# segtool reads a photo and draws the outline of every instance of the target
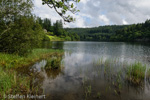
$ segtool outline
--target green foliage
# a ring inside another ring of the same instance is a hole
[[[116,41],[150,41],[150,20],[146,20],[145,23],[138,24],[134,24],[129,26],[126,28],[116,31],[116,35],[115,33],[113,40]]]
[[[22,95],[20,94],[25,94],[25,93],[26,92],[27,95],[29,93],[31,93],[30,83],[30,79],[28,77],[17,75],[17,72],[13,70],[11,70],[5,69],[5,70],[0,67],[0,97],[1,99],[5,97],[4,96],[11,94],[16,95],[14,94],[18,94]],[[22,91],[26,91],[25,92],[22,92]]]
[[[135,84],[139,84],[144,78],[145,76],[146,66],[144,66],[140,63],[136,63],[134,64],[129,67],[128,66],[127,73],[127,79],[131,81],[131,82]]]
[[[75,13],[79,11],[78,9],[77,11],[75,4],[73,3],[77,3],[81,1],[79,0],[60,0],[62,1],[58,0],[41,0],[43,1],[42,4],[44,5],[45,4],[49,6],[50,8],[54,8],[57,13],[65,20],[63,21],[70,22],[71,22],[75,20],[72,16],[68,15],[66,15],[66,12],[69,11],[74,14]]]
[[[115,25],[111,25],[113,26],[102,26],[90,28],[66,28],[65,30],[70,33],[77,33],[79,35],[80,39],[80,40],[84,41],[88,40],[86,41],[110,41],[111,36],[114,34],[115,34],[116,30],[120,29],[124,29],[123,28],[128,26],[118,25],[119,26]]]
[[[21,0],[2,0],[4,1],[0,1],[0,6],[2,10],[0,12],[0,52],[14,53],[16,54],[23,55],[27,55],[33,48],[38,47],[40,43],[43,39],[44,37],[44,33],[42,28],[31,14],[32,7],[33,5],[32,0],[28,0],[25,2]],[[12,10],[7,10],[10,9]]]
[[[7,33],[3,34],[1,34],[0,39],[0,46],[1,52],[14,53],[21,55],[25,55],[30,52],[33,48],[38,46],[40,45],[40,41],[42,41],[43,37],[43,32],[44,34],[43,30],[40,25],[36,22],[35,21],[33,17],[29,17],[21,16],[19,19],[14,22],[15,23]]]
[[[88,40],[86,41],[132,41],[130,42],[137,41],[150,41],[150,20],[146,20],[145,23],[129,25],[116,25],[106,26],[102,26],[91,28],[66,28],[65,30],[70,33],[78,33],[79,37],[80,35],[80,40],[84,41]]]
[[[59,21],[57,20],[55,24],[54,22],[54,26],[52,27],[54,27],[54,31],[53,31],[55,35],[59,36],[62,35],[63,31],[63,25],[61,20]]]
[[[52,69],[56,69],[60,68],[61,64],[61,58],[59,57],[60,58],[56,58],[52,59],[51,63],[51,67]]]
[[[44,35],[43,41],[50,41],[50,38],[46,35]]]
[[[45,29],[50,32],[54,31],[53,30],[53,27],[51,23],[51,19],[46,18],[42,20],[39,16],[37,19],[39,23],[43,28],[44,29]]]
[[[62,20],[58,20],[52,25],[54,26],[51,26],[51,22],[50,19],[46,19],[48,18],[41,20],[43,19],[39,18],[37,19],[40,24],[43,28],[44,29],[45,29],[49,32],[46,33],[52,42],[53,41],[79,41],[80,40],[80,36],[78,34],[74,33],[70,33],[66,32],[63,28],[63,25]],[[45,41],[45,36],[44,39]],[[46,40],[48,40],[47,38]]]
[[[12,68],[25,67],[33,64],[37,61],[42,60],[40,59],[45,59],[56,53],[60,53],[61,55],[62,51],[61,50],[57,50],[45,49],[33,49],[31,53],[27,56],[26,57],[13,54],[9,54],[5,53],[7,54],[4,53],[0,53],[0,66],[1,66],[5,68]]]
[[[45,69],[48,69],[46,70],[51,69],[59,69],[61,67],[61,63],[62,57],[57,55],[58,56],[52,57],[54,58],[49,58],[47,59],[47,63],[45,67]]]
[[[71,37],[67,36],[65,38],[66,41],[71,41]]]

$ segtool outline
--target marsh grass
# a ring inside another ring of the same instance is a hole
[[[90,95],[91,97],[92,87],[90,84],[89,86],[85,86],[84,88],[85,94],[85,99],[87,99]]]
[[[61,68],[62,54],[55,54],[57,55],[53,55],[53,57],[47,58],[47,63],[45,67],[46,70],[51,69],[51,70],[56,69],[60,69]]]
[[[0,53],[0,99],[6,100],[3,97],[9,94],[15,95],[16,94],[24,95],[29,94],[38,94],[41,90],[37,84],[37,86],[33,85],[33,81],[32,83],[33,78],[32,76],[26,75],[23,74],[21,70],[23,70],[27,69],[28,67],[32,65],[36,62],[40,60],[50,58],[54,56],[52,55],[62,55],[63,51],[59,50],[43,49],[34,49],[31,54],[30,54],[27,56],[21,56],[13,54],[10,54]],[[54,65],[57,64],[57,60],[56,63],[53,63]],[[22,69],[20,70],[17,69]]]
[[[31,54],[28,54],[30,55],[23,57],[25,56],[14,55],[16,54],[10,54],[0,53],[0,66],[7,68],[13,68],[24,67],[29,66],[42,59],[45,59],[52,56],[53,55],[58,53],[62,53],[64,51],[60,50],[44,49],[34,49]]]
[[[146,76],[145,77],[146,73],[146,65],[142,65],[142,64],[138,62],[139,63],[135,63],[131,65],[128,67],[127,68],[127,80],[133,83],[134,84],[139,84],[143,81]],[[150,74],[150,70],[148,70],[147,73],[147,77],[150,77],[149,74]]]
[[[14,94],[12,95],[19,94],[24,94],[22,95],[29,93],[31,93],[32,89],[31,91],[30,84],[31,84],[30,81],[29,77],[21,76],[17,75],[17,72],[13,70],[6,70],[0,67],[0,97],[2,100],[3,96],[10,94]]]
[[[104,67],[104,68],[103,72],[105,76],[107,75],[109,77],[114,76],[119,76],[119,78],[117,77],[116,78],[117,80],[115,81],[119,81],[120,79],[120,75],[121,76],[126,76],[126,79],[132,83],[134,84],[138,84],[142,82],[146,76],[148,79],[150,76],[150,70],[148,66],[146,67],[146,65],[143,65],[143,64],[139,62],[137,63],[138,62],[133,63],[130,65],[129,66],[128,62],[124,61],[123,62],[119,61],[119,58],[109,59],[104,60],[102,57],[101,59],[97,60],[97,63],[94,59],[94,61],[93,65],[95,66],[99,66],[97,70],[98,73],[101,73],[102,72],[101,67],[105,66]],[[147,68],[147,70],[145,69]]]
[[[128,85],[139,88],[144,88],[144,82],[148,82],[148,81],[150,78],[150,66],[144,64],[140,62],[134,62],[132,63],[127,61],[123,61],[118,58],[112,59],[105,59],[101,58],[97,60],[93,59],[92,66],[93,64],[93,73],[95,73],[94,79],[96,77],[97,80],[93,80],[96,81],[100,78],[101,80],[102,78],[100,77],[104,77],[104,81],[107,81],[109,85],[110,90],[108,91],[112,91],[115,95],[120,97],[124,88]],[[90,68],[88,71],[84,71],[86,72],[85,77],[86,75],[88,80],[86,80],[85,82],[84,77],[82,81],[85,92],[85,95],[86,99],[91,97],[93,95],[92,93],[90,97],[88,92],[90,89],[88,87],[88,82],[90,79],[88,77],[92,70]],[[92,87],[94,87],[92,92],[96,91],[95,90],[95,87],[93,86],[94,82],[91,86]],[[107,86],[105,91],[107,92],[108,88]],[[99,97],[98,95],[97,97]]]

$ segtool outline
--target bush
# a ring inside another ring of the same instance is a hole
[[[42,32],[43,34],[43,30],[41,26],[36,22],[35,21],[33,17],[28,18],[23,16],[21,17],[17,20],[15,21],[13,26],[11,26],[9,32],[8,30],[5,34],[1,34],[0,37],[0,50],[1,52],[14,53],[20,55],[25,55],[29,53],[33,48],[38,46],[40,45],[40,41],[42,41],[43,37]]]
[[[50,41],[50,38],[46,35],[44,35],[43,41]]]

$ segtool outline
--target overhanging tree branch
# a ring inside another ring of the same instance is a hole
[[[72,16],[68,15],[66,15],[66,12],[69,11],[74,14],[80,11],[76,9],[78,8],[76,7],[74,7],[74,3],[77,3],[81,0],[41,0],[43,1],[43,5],[46,4],[49,6],[47,7],[54,8],[55,11],[62,17],[65,22],[71,22],[75,20]]]

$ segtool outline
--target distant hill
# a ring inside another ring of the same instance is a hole
[[[129,25],[116,25],[102,26],[90,28],[65,28],[66,31],[70,33],[76,33],[80,36],[80,40],[83,41],[150,41],[150,20],[147,20],[143,23],[141,23]]]
[[[102,26],[90,28],[65,28],[66,31],[70,33],[76,33],[80,36],[80,40],[97,41],[104,41],[108,40],[108,38],[112,35],[116,33],[116,31],[124,28],[130,26],[128,25],[110,25],[108,26]]]

